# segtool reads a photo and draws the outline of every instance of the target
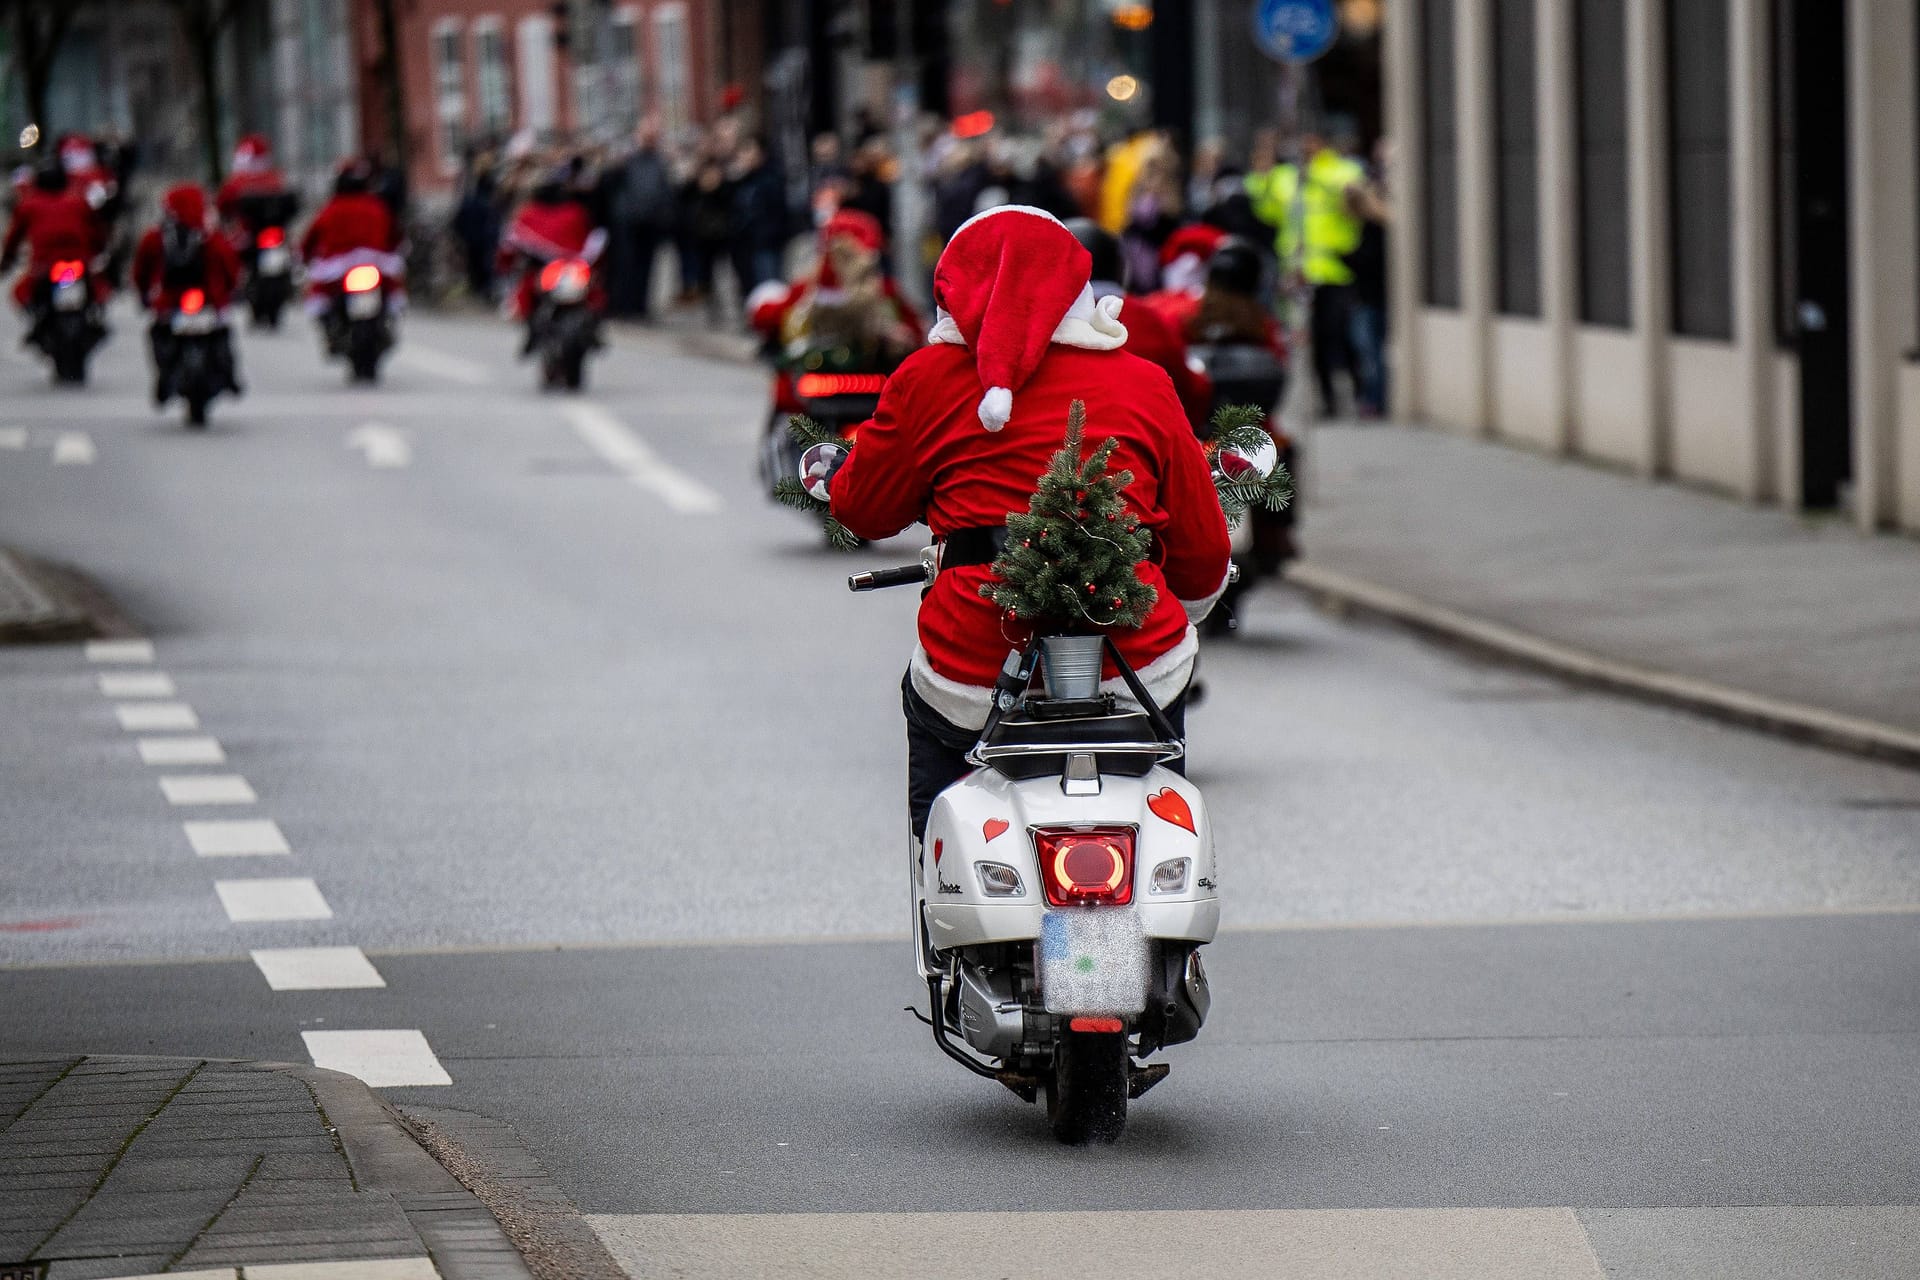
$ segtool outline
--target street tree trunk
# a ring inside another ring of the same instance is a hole
[[[403,79],[398,31],[397,0],[374,0],[380,35],[381,47],[378,64],[380,75],[384,82],[384,105],[388,145],[391,149],[391,162],[402,175],[410,173],[410,151],[404,102]]]
[[[44,154],[55,132],[46,115],[53,63],[74,15],[81,5],[73,0],[11,0],[14,61],[21,76],[30,122],[38,127],[39,134],[32,149],[36,154]]]
[[[183,34],[191,50],[199,91],[199,114],[204,158],[209,182],[217,188],[224,177],[220,132],[218,52],[220,39],[239,11],[245,0],[171,0],[179,15]]]

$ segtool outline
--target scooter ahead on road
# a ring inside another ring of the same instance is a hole
[[[236,389],[229,332],[219,312],[209,305],[202,289],[185,289],[176,310],[157,317],[154,347],[164,398],[179,397],[185,406],[187,426],[203,429],[207,422],[207,407],[217,394]]]
[[[292,261],[284,225],[272,224],[261,227],[241,253],[246,272],[245,295],[255,325],[278,330],[281,313],[292,297]]]
[[[554,259],[538,266],[534,285],[528,349],[540,360],[543,388],[577,391],[584,386],[584,367],[587,354],[601,345],[598,316],[592,304],[592,264],[582,257]]]
[[[338,281],[328,286],[327,304],[320,320],[329,355],[348,359],[353,381],[371,383],[378,379],[379,363],[396,339],[388,310],[391,286],[378,266],[363,262],[348,269]]]
[[[1115,647],[1099,635],[1044,635],[1009,655],[995,692],[993,710],[968,758],[977,768],[935,799],[923,842],[909,858],[916,963],[928,986],[932,1034],[941,1051],[972,1072],[1001,1083],[1028,1102],[1044,1094],[1051,1133],[1064,1143],[1113,1142],[1124,1128],[1127,1105],[1167,1076],[1167,1064],[1135,1061],[1196,1037],[1211,1004],[1199,949],[1216,936],[1219,908],[1211,829],[1199,789],[1165,765],[1184,755],[1184,742]],[[917,566],[853,575],[852,591],[928,583],[938,568],[931,548]],[[1124,708],[1100,688],[1103,659],[1110,657],[1139,709]]]
[[[29,330],[28,341],[39,348],[51,361],[56,382],[77,385],[86,382],[88,360],[95,347],[108,335],[101,308],[95,299],[93,272],[83,259],[55,261],[33,285],[28,307]]]

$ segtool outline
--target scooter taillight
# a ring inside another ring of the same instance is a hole
[[[206,302],[205,293],[199,288],[189,288],[183,292],[180,301],[180,312],[189,315],[195,315],[203,310]]]
[[[803,398],[823,398],[841,395],[879,395],[888,379],[883,374],[851,374],[805,373],[798,377],[795,387],[796,393]]]
[[[1051,906],[1090,905],[1125,905],[1131,902],[1136,833],[1129,827],[1083,829],[1035,829],[1033,835],[1047,900]]]
[[[256,237],[256,247],[261,248],[274,248],[282,246],[285,241],[285,234],[283,229],[278,227],[268,227],[261,230]]]
[[[589,282],[590,268],[586,262],[576,259],[561,259],[547,263],[540,272],[539,287],[542,292],[553,293],[564,289],[571,292],[583,294]]]
[[[69,260],[54,262],[49,273],[50,278],[54,284],[67,284],[77,282],[83,277],[85,270],[85,262]]]
[[[378,268],[368,263],[349,268],[344,277],[343,286],[346,292],[353,293],[369,292],[380,287],[381,275]]]

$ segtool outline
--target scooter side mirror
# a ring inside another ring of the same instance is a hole
[[[829,500],[829,486],[833,475],[844,462],[849,453],[847,448],[836,443],[824,442],[809,447],[802,453],[797,466],[798,479],[809,494],[818,501],[825,502]]]

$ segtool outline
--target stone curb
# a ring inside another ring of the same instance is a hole
[[[1550,672],[1568,679],[1699,713],[1794,740],[1920,769],[1920,735],[1894,726],[1754,693],[1672,672],[1611,659],[1460,611],[1430,603],[1412,595],[1306,561],[1296,561],[1287,568],[1286,579],[1311,594],[1345,607],[1385,617],[1422,633]]]
[[[76,601],[72,600],[43,563],[6,548],[0,548],[0,644],[55,643],[91,638],[97,634],[92,618]]]

